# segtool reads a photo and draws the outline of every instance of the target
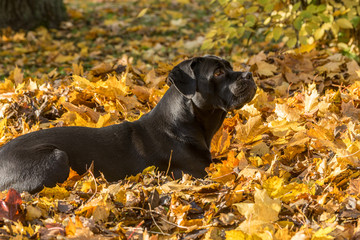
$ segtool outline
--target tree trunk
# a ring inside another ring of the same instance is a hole
[[[55,28],[59,27],[61,21],[65,20],[67,16],[66,10],[62,0],[0,0],[0,28],[9,27],[15,30],[22,29],[29,30],[41,25],[42,25],[48,28]]]

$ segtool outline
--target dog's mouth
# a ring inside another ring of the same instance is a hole
[[[256,93],[257,87],[252,77],[251,76],[247,79],[241,78],[236,81],[234,89],[230,92],[234,93],[230,102],[229,110],[232,110],[239,109],[247,103],[251,101],[255,95]]]

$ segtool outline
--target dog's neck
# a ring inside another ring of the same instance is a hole
[[[187,98],[183,95],[172,85],[158,104],[148,115],[155,117],[158,121],[159,131],[166,130],[168,134],[180,141],[189,142],[197,142],[206,149],[210,149],[210,146],[212,138],[224,121],[226,114],[223,110],[218,109],[208,110],[201,110],[191,101],[193,100]]]

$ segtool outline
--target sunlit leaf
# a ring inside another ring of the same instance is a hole
[[[353,26],[349,20],[345,18],[340,18],[336,20],[337,25],[341,28],[348,29],[352,29],[353,27]]]

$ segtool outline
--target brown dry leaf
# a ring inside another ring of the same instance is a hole
[[[220,234],[221,232],[221,228],[214,227],[210,227],[208,232],[205,235],[204,240],[221,240],[223,239]]]
[[[318,101],[319,95],[316,89],[316,84],[312,83],[314,84],[309,85],[307,92],[305,96],[304,105],[304,110],[305,114],[312,114],[318,110]]]
[[[83,63],[75,64],[77,63],[73,63],[72,66],[73,70],[73,74],[75,75],[82,76],[84,75],[84,70],[82,64]]]
[[[247,64],[251,65],[250,66],[262,61],[266,60],[267,56],[266,55],[262,50],[261,52],[255,55],[250,58]]]
[[[147,73],[144,78],[144,82],[146,83],[149,88],[160,88],[165,82],[165,76],[157,76],[155,70],[153,69]]]
[[[360,80],[360,66],[358,64],[355,60],[352,60],[346,64],[347,66],[348,74],[350,75],[348,80],[351,82]]]
[[[79,107],[71,103],[67,102],[62,102],[62,105],[70,112],[75,112],[84,118],[88,118],[93,122],[98,122],[99,118],[100,118],[100,114],[96,112],[92,109],[88,107],[84,106],[81,106]]]
[[[263,141],[259,141],[252,145],[252,147],[250,151],[253,155],[256,155],[261,157],[267,154],[270,154],[270,149],[268,145]]]
[[[93,75],[97,75],[109,73],[113,70],[113,65],[107,62],[103,62],[98,65],[94,66],[91,70],[91,72]]]
[[[349,117],[355,120],[358,120],[360,117],[360,109],[359,109],[355,107],[353,102],[351,101],[347,102],[342,102],[341,105],[341,113],[345,116]]]
[[[41,211],[38,207],[29,205],[29,206],[26,207],[26,215],[25,219],[28,221],[32,221],[32,220],[40,218],[42,216],[42,212]]]
[[[12,73],[12,78],[14,81],[15,85],[19,85],[19,84],[23,83],[24,77],[24,73],[21,72],[21,69],[16,66]]]
[[[262,76],[269,77],[273,76],[277,71],[277,67],[275,65],[267,63],[268,62],[261,61],[260,62],[256,62],[257,68],[257,70],[258,74]]]
[[[334,73],[340,72],[340,65],[342,65],[342,62],[334,62],[332,61],[324,65],[317,68],[317,69],[320,73],[327,72],[327,73],[336,72]]]
[[[360,178],[355,178],[357,179],[352,179],[350,180],[350,184],[348,189],[347,192],[352,195],[359,195],[360,193]]]
[[[285,79],[290,83],[296,84],[300,82],[301,80],[292,70],[292,69],[285,65],[284,65],[282,70],[284,75],[285,75]]]
[[[142,102],[148,102],[150,97],[150,89],[146,88],[146,87],[134,85],[132,89],[133,94],[135,94],[139,101]]]

